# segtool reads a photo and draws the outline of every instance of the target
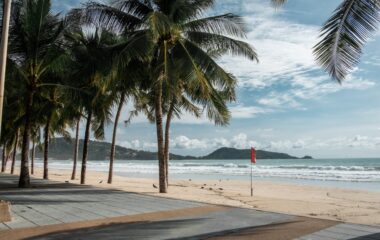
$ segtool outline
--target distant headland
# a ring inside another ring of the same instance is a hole
[[[170,154],[170,159],[175,160],[209,160],[213,159],[218,160],[245,159],[249,159],[250,155],[250,149],[239,149],[222,147],[207,155],[199,157],[193,156],[186,156],[175,154]],[[73,159],[73,147],[74,141],[61,138],[56,138],[51,141],[49,148],[49,158],[62,160],[65,159]],[[131,149],[120,146],[117,145],[115,158],[119,160],[157,160],[157,152],[142,151]],[[109,159],[111,144],[107,142],[90,141],[89,148],[89,160],[104,160]],[[300,158],[284,153],[273,152],[261,150],[257,150],[257,159],[312,159],[311,155]],[[43,157],[43,151],[36,149],[36,157],[41,158]],[[80,153],[83,146],[83,141],[80,139]]]

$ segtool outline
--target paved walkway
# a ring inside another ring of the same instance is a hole
[[[17,177],[5,174],[0,174],[0,199],[10,201],[12,205],[12,211],[13,221],[5,223],[0,223],[0,239],[116,239],[253,239],[274,239],[289,239],[316,240],[323,239],[327,240],[348,239],[376,240],[380,239],[380,228],[350,224],[344,224],[332,221],[304,218],[288,215],[237,208],[210,205],[201,203],[149,196],[109,189],[105,189],[33,179],[33,189],[17,189]]]

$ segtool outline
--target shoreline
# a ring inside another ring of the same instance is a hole
[[[102,172],[88,171],[87,174],[86,184],[93,186],[104,188],[112,188],[125,191],[192,201],[254,209],[302,216],[369,225],[380,226],[380,192],[374,192],[362,190],[351,190],[332,187],[323,187],[297,184],[281,183],[266,181],[253,182],[254,193],[254,197],[250,197],[250,182],[235,180],[171,180],[167,194],[159,194],[157,189],[153,187],[153,184],[158,186],[158,180],[147,178],[132,178],[114,174],[113,179],[113,184],[107,184],[107,172]],[[79,184],[79,173],[76,180],[70,180],[71,170],[65,170],[49,169],[49,180]],[[35,173],[32,177],[38,178],[42,178],[42,169],[36,168]]]

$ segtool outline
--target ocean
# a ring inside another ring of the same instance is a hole
[[[279,160],[258,160],[257,164],[253,165],[252,169],[254,181],[271,181],[285,183],[290,183],[345,188],[350,189],[359,189],[373,191],[380,191],[380,159],[299,159]],[[249,160],[170,160],[170,179],[193,179],[198,180],[207,179],[214,180],[223,179],[250,181],[251,166]],[[114,166],[115,174],[120,176],[148,178],[156,178],[158,175],[158,166],[157,161],[150,160],[144,161],[127,161],[117,160]],[[108,171],[108,161],[89,161],[87,167],[88,171]],[[72,169],[72,160],[49,160],[49,167],[56,169]],[[36,165],[42,168],[42,161],[37,159]],[[80,169],[80,161],[77,168]]]

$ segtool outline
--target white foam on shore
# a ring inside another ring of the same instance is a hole
[[[346,165],[340,164],[343,162],[335,162],[336,165],[324,161],[319,165],[313,162],[313,164],[307,163],[299,163],[294,164],[294,160],[287,162],[283,160],[275,162],[266,160],[261,164],[253,166],[253,172],[255,177],[268,178],[281,178],[296,179],[313,180],[332,181],[355,182],[380,182],[380,161],[378,165],[373,163],[369,164],[362,161],[363,165],[350,165],[350,162],[344,163]],[[241,160],[231,161],[208,161],[170,161],[170,174],[188,174],[201,175],[205,176],[210,175],[227,177],[228,176],[245,176],[250,174],[250,166],[249,162]],[[144,174],[157,174],[158,170],[157,161],[117,161],[114,167],[115,171],[123,173]],[[88,164],[88,169],[96,171],[107,171],[108,167],[108,161],[90,161]],[[49,162],[50,167],[57,169],[71,169],[72,165],[72,161],[60,161],[54,160]],[[43,165],[39,160],[37,166]]]

